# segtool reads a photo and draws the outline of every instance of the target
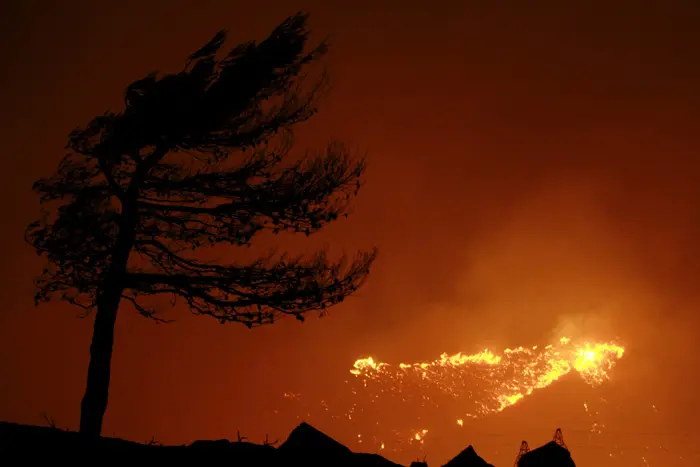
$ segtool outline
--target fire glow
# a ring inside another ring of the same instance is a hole
[[[471,355],[459,353],[452,355],[443,353],[438,360],[394,365],[377,361],[371,357],[356,360],[350,373],[361,379],[365,387],[376,386],[380,393],[388,392],[398,394],[417,389],[423,393],[436,390],[449,397],[462,399],[465,395],[476,404],[473,410],[460,414],[457,423],[461,426],[463,417],[476,417],[502,411],[524,399],[538,389],[545,388],[569,373],[576,372],[590,385],[597,386],[609,379],[609,373],[617,362],[624,354],[624,348],[614,343],[586,342],[576,345],[569,338],[563,337],[555,344],[539,347],[506,349],[499,355],[487,350]],[[477,398],[474,391],[477,387],[479,393]]]

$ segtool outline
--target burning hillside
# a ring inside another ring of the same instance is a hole
[[[572,371],[577,372],[591,385],[599,385],[609,378],[609,372],[624,353],[624,348],[613,343],[584,343],[576,345],[568,338],[564,337],[555,345],[548,345],[541,349],[537,347],[506,349],[499,356],[488,350],[472,355],[457,354],[453,355],[442,354],[438,360],[408,364],[402,363],[396,366],[376,361],[371,357],[357,360],[351,373],[361,379],[365,388],[372,393],[373,400],[377,402],[379,397],[404,397],[408,393],[436,393],[465,402],[470,402],[463,413],[459,414],[456,423],[463,424],[463,417],[475,417],[501,411],[521,400],[535,391],[546,387]]]
[[[434,360],[408,363],[387,363],[372,357],[357,359],[349,370],[351,375],[346,382],[349,391],[331,396],[313,405],[300,394],[286,393],[285,397],[294,404],[291,410],[299,418],[319,420],[324,417],[336,423],[344,421],[353,426],[359,444],[374,446],[377,451],[400,452],[413,451],[433,435],[439,436],[449,427],[465,427],[467,423],[505,411],[539,390],[546,388],[566,375],[575,373],[588,385],[595,387],[609,380],[611,371],[624,354],[624,347],[614,342],[577,342],[565,337],[550,345],[507,349],[497,353],[487,349],[471,355],[459,353],[453,355],[443,354]]]

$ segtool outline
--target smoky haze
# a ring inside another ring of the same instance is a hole
[[[327,244],[347,252],[377,244],[381,253],[365,288],[325,318],[304,323],[288,322],[253,332],[176,312],[178,323],[159,327],[125,309],[118,319],[112,391],[104,432],[126,438],[176,443],[235,436],[236,429],[255,439],[283,437],[299,420],[261,417],[276,397],[291,387],[317,401],[343,390],[354,359],[369,355],[391,362],[433,359],[441,353],[544,344],[563,336],[600,340],[619,339],[628,351],[613,372],[614,391],[632,407],[614,413],[612,435],[573,452],[578,463],[615,462],[616,466],[639,465],[643,444],[666,446],[645,458],[669,458],[667,465],[692,465],[699,453],[687,442],[697,436],[698,286],[700,275],[700,179],[699,8],[695,2],[590,2],[584,8],[544,1],[528,7],[432,1],[428,2],[306,2],[317,37],[333,34],[327,65],[335,83],[318,116],[300,130],[297,148],[318,148],[335,136],[369,152],[367,182],[349,218],[311,239],[281,239],[277,246],[303,251]],[[62,425],[77,427],[92,322],[76,320],[76,312],[59,303],[33,309],[31,280],[41,266],[22,241],[22,228],[36,215],[36,201],[29,192],[32,181],[55,168],[70,130],[108,108],[119,109],[123,87],[153,70],[177,71],[184,57],[221,27],[230,27],[234,43],[262,37],[292,11],[285,2],[271,2],[264,15],[252,4],[228,1],[172,2],[164,12],[157,2],[100,3],[75,1],[60,9],[51,2],[35,1],[16,6],[12,23],[3,26],[5,48],[14,43],[9,66],[3,73],[2,148],[8,169],[2,171],[2,196],[8,203],[2,231],[2,288],[0,419],[39,424],[47,411]],[[533,414],[548,412],[547,421],[567,423],[573,433],[587,428],[585,419],[554,414],[544,392],[491,426],[508,434],[502,447],[472,431],[442,433],[452,451],[472,442],[491,464],[512,462],[522,438],[545,442],[556,427],[532,422]],[[320,428],[357,450],[356,427],[328,422]],[[582,399],[555,391],[563,406],[581,408]],[[435,464],[457,452],[433,452],[427,439],[424,448]],[[623,460],[609,460],[618,445],[631,446]],[[573,434],[575,445],[586,446],[588,437]]]

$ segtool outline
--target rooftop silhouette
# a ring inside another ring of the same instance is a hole
[[[443,467],[495,467],[487,462],[477,454],[473,446],[469,445],[468,447],[447,463]]]
[[[568,449],[567,449],[553,440],[546,444],[530,451],[524,454],[518,462],[517,467],[575,467],[575,464]]]

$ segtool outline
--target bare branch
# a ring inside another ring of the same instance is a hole
[[[48,427],[55,429],[57,429],[57,426],[54,419],[49,415],[45,412],[43,413],[43,417]]]
[[[135,309],[143,316],[147,318],[151,319],[159,323],[168,324],[174,321],[161,318],[156,315],[157,311],[155,308],[149,307],[142,305],[138,302],[134,296],[126,294],[122,294],[122,298],[130,302]]]

